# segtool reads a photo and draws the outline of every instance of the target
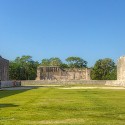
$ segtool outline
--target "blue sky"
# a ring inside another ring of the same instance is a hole
[[[99,59],[106,58],[112,58],[115,62],[121,56],[125,55],[125,0],[0,0],[0,55],[5,58],[12,60],[18,56],[27,55],[32,55],[33,59],[40,62],[44,58],[56,57],[60,57],[64,61],[67,57],[72,56],[78,56],[88,61],[88,66],[93,66],[95,62]]]

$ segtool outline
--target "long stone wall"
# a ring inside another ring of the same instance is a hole
[[[21,85],[24,86],[35,85],[39,85],[37,86],[42,85],[64,85],[79,84],[84,85],[84,84],[99,85],[115,86],[123,86],[124,88],[125,85],[125,81],[120,80],[122,81],[112,80],[75,80],[65,81],[61,81],[47,80],[36,80],[38,81],[34,80],[24,80],[26,81],[21,81]]]
[[[56,84],[58,85],[73,84],[96,84],[105,85],[106,84],[106,80],[76,80],[62,81],[48,80],[23,80],[25,81],[21,81],[21,85],[23,86],[30,85],[52,85]]]

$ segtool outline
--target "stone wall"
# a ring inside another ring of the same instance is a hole
[[[106,84],[106,80],[75,80],[63,81],[49,80],[23,80],[25,81],[21,81],[21,85],[23,86],[32,85],[39,85],[37,86],[42,85],[56,85],[54,84],[60,85],[75,84],[91,84],[95,85],[93,84],[105,85]]]
[[[5,59],[0,56],[0,80],[4,81],[9,80],[9,73],[8,75],[9,69],[9,61]]]
[[[125,81],[123,80],[107,80],[105,85],[114,86],[124,86],[125,88]]]
[[[51,66],[47,67],[40,66],[39,68],[38,66],[37,72],[37,76],[36,80],[58,80],[56,81],[63,80],[78,80],[82,79],[86,80],[90,80],[90,69],[86,68],[82,69],[75,69],[77,68],[73,69],[62,69],[59,67],[52,67],[54,66],[50,67]]]
[[[21,82],[19,81],[1,81],[1,86],[2,88],[9,87],[20,87],[21,86]]]

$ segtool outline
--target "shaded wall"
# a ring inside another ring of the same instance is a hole
[[[0,80],[4,81],[9,80],[9,72],[8,74],[9,70],[9,61],[5,59],[0,56]]]
[[[21,86],[21,82],[19,81],[1,81],[1,86],[2,88],[7,87],[20,87]]]

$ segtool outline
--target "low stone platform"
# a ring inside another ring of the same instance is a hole
[[[49,81],[45,80],[24,80],[26,81],[21,81],[21,85],[23,86],[36,85],[34,86],[38,85],[36,86],[45,85],[63,85],[78,84],[82,84],[80,85],[85,84],[100,85],[115,86],[125,86],[125,80],[75,80],[65,81],[61,81],[47,80]]]
[[[2,88],[15,87],[20,87],[21,85],[21,81],[1,81],[1,86]]]
[[[17,87],[5,88],[0,89],[2,90],[28,90],[36,88],[37,87],[31,86],[23,86],[21,87]]]
[[[39,85],[37,86],[42,85],[67,85],[70,84],[68,85],[73,84],[100,84],[105,85],[106,84],[106,80],[69,80],[63,81],[59,80],[61,81],[53,80],[23,80],[25,81],[21,81],[21,85],[23,86],[34,85]]]
[[[125,86],[125,80],[107,80],[105,85],[116,86]]]

